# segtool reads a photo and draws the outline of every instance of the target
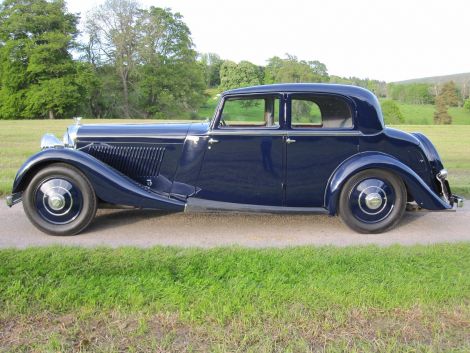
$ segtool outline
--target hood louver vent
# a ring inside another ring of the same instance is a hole
[[[128,176],[137,180],[148,177],[154,177],[158,175],[165,151],[165,147],[145,146],[135,146],[100,144],[93,144],[86,147],[84,151]]]

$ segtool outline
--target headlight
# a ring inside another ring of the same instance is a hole
[[[76,143],[77,135],[79,128],[80,128],[79,121],[76,120],[77,123],[68,127],[66,132],[63,137],[63,143],[65,147],[74,148],[76,147]]]
[[[63,147],[63,145],[60,141],[55,135],[48,133],[44,135],[43,136],[41,140],[40,146],[42,150],[44,149],[58,147]]]

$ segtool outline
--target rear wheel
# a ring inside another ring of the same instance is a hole
[[[362,233],[378,233],[386,231],[395,226],[400,220],[406,208],[406,203],[407,199],[406,188],[401,178],[387,171],[378,169],[368,169],[360,172],[350,178],[344,185],[341,192],[339,202],[339,214],[342,221],[348,225],[352,229]]]
[[[90,224],[94,217],[96,212],[97,204],[96,196],[90,183],[86,176],[77,169],[67,164],[53,164],[41,170],[33,177],[25,191],[23,199],[23,204],[25,212],[30,220],[37,228],[46,233],[53,235],[74,235],[82,231]]]

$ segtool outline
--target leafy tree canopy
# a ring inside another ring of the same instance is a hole
[[[263,74],[261,68],[250,62],[246,61],[241,61],[238,65],[234,62],[230,61],[224,61],[220,69],[220,85],[223,90],[226,90],[241,87],[252,86],[262,84],[262,78]]]
[[[264,82],[268,84],[273,83],[289,83],[312,82],[328,82],[329,78],[326,65],[318,61],[308,61],[300,60],[295,56],[287,54],[287,58],[283,59],[278,57],[273,57],[268,60],[268,63],[265,69]]]
[[[90,102],[90,106],[105,106],[112,111],[104,112],[104,116],[115,115],[150,117],[172,116],[182,112],[193,112],[204,99],[203,92],[205,87],[203,69],[197,61],[197,54],[193,47],[189,29],[179,13],[174,13],[169,9],[154,7],[142,10],[134,0],[108,0],[92,14],[87,23],[88,42],[86,46],[88,53],[86,57],[93,66],[101,82],[108,83],[111,90],[105,90],[97,93]],[[114,105],[108,105],[117,95],[123,98]],[[115,76],[109,71],[115,67]]]
[[[391,99],[399,101],[404,103],[415,104],[430,104],[434,103],[434,98],[431,89],[431,85],[423,83],[397,84],[392,83],[388,85],[388,95]]]
[[[78,17],[66,11],[64,0],[6,0],[0,6],[0,102],[0,118],[33,118],[49,116],[51,118],[75,114],[84,88],[79,83],[77,65],[73,60],[69,51],[77,45],[74,40],[77,34],[77,27]]]
[[[470,111],[470,99],[466,99],[468,100],[465,100],[464,107],[466,110]]]
[[[400,124],[404,122],[404,118],[396,102],[392,100],[385,100],[381,102],[381,107],[385,123],[388,124]]]
[[[452,81],[445,83],[441,88],[440,93],[439,95],[445,105],[449,106],[454,107],[458,106],[460,102],[459,92],[454,82]]]

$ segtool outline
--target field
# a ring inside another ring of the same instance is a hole
[[[436,106],[427,104],[428,105],[418,105],[399,103],[397,102],[399,108],[405,119],[404,124],[421,125],[431,125],[435,122],[433,122],[435,107]],[[451,116],[452,116],[454,125],[470,125],[470,111],[466,110],[461,107],[451,107],[448,111]]]
[[[67,126],[71,124],[72,120],[13,120],[11,121],[0,121],[0,195],[4,195],[11,191],[12,181],[17,170],[28,157],[39,150],[39,144],[41,136],[48,131],[61,138]],[[449,171],[449,179],[454,192],[470,196],[470,153],[470,125],[465,126],[461,125],[441,126],[428,125],[414,126],[403,125],[398,128],[410,131],[420,131],[426,134],[436,145],[446,167]],[[136,120],[86,120],[85,123],[107,123],[130,122],[140,122]]]
[[[233,248],[207,250],[167,248],[135,249],[32,248],[25,250],[0,250],[0,352],[192,352],[442,352],[470,352],[470,245],[452,245],[377,248],[373,247],[351,248],[303,248],[253,250]]]

